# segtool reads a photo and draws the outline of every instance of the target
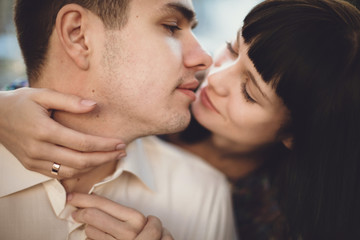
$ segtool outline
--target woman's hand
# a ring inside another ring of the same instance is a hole
[[[113,161],[125,156],[125,145],[118,139],[105,138],[83,134],[65,127],[50,118],[52,109],[76,113],[84,113],[92,111],[97,104],[93,101],[81,99],[80,97],[60,93],[46,89],[22,88],[12,91],[7,91],[0,92],[0,142],[28,169],[52,177],[51,170],[54,162],[61,165],[57,177],[62,178],[68,178],[90,170],[93,168],[106,162]]]
[[[99,240],[109,239],[110,240],[128,240],[132,239],[139,240],[171,240],[173,239],[170,233],[163,227],[161,222],[158,218],[151,216],[146,217],[142,214],[134,209],[125,207],[108,199],[95,195],[82,194],[78,193],[73,193],[68,196],[68,204],[72,205],[80,209],[76,211],[72,215],[75,221],[86,224],[85,232],[88,239]]]

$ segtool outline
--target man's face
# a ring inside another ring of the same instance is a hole
[[[98,76],[94,82],[93,89],[90,90],[101,108],[105,116],[107,128],[112,125],[114,129],[123,128],[119,123],[129,126],[136,131],[135,135],[142,135],[168,133],[182,130],[188,123],[190,119],[189,104],[195,100],[195,96],[192,90],[199,84],[195,78],[195,72],[208,68],[212,61],[210,57],[201,47],[192,33],[192,29],[196,23],[193,14],[193,7],[190,0],[133,0],[130,4],[127,24],[119,30],[105,30],[105,40],[101,44],[102,52],[95,63],[97,70],[94,74]]]

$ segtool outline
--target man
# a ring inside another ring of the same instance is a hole
[[[19,41],[23,54],[31,87],[53,89],[63,93],[71,93],[97,102],[96,109],[90,113],[77,115],[61,112],[53,112],[53,117],[62,124],[79,131],[100,136],[121,138],[128,144],[127,157],[117,162],[107,163],[76,177],[61,175],[61,166],[54,161],[51,172],[58,176],[59,180],[34,173],[23,168],[5,148],[0,149],[1,166],[0,205],[0,233],[3,239],[85,239],[84,225],[74,222],[71,215],[75,209],[66,202],[67,194],[74,192],[95,194],[136,209],[143,213],[158,216],[176,239],[229,239],[233,237],[233,225],[226,181],[222,175],[191,155],[185,156],[176,149],[152,137],[134,140],[145,135],[168,133],[182,130],[190,121],[189,105],[195,98],[193,90],[199,85],[194,76],[196,72],[208,68],[212,60],[203,50],[191,32],[196,23],[191,0],[86,0],[63,1],[55,0],[18,0],[14,9]]]

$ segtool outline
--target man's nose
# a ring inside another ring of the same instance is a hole
[[[184,56],[184,62],[185,66],[189,68],[193,68],[197,71],[205,70],[209,68],[212,64],[212,59],[208,52],[204,50],[196,38],[192,33],[191,36],[185,49]]]

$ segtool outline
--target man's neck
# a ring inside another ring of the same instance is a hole
[[[97,102],[101,101],[92,89],[92,83],[96,77],[94,73],[89,70],[79,69],[62,49],[59,45],[54,43],[49,51],[47,64],[42,68],[42,72],[38,79],[34,79],[33,83],[31,87],[40,88],[48,88],[66,94],[73,94],[83,98],[93,100]],[[112,116],[110,107],[105,104],[99,104],[93,111],[83,114],[76,114],[59,111],[53,111],[53,119],[66,127],[85,134],[89,134],[104,137],[119,137],[124,143],[128,143],[132,141],[136,138],[131,130],[131,125],[127,126],[128,122],[126,119],[116,119]],[[113,161],[99,166],[73,178],[63,179],[62,183],[67,192],[78,191],[85,193],[89,192],[92,186],[113,173],[116,168],[117,161]]]
[[[52,115],[55,121],[66,127],[82,133],[87,134],[104,137],[120,138],[124,143],[128,144],[139,136],[134,134],[134,127],[125,119],[116,119],[115,120],[111,110],[105,108],[104,104],[99,104],[93,111],[83,114],[76,114],[60,111],[54,111]],[[66,73],[62,74],[57,74],[53,70],[48,73],[44,71],[42,78],[37,81],[32,87],[43,88],[49,88],[63,93],[79,95],[81,97],[85,99],[91,99],[97,102],[97,99],[91,96],[91,92],[82,84],[76,83],[71,84],[70,77]],[[67,192],[78,191],[84,193],[88,193],[92,186],[112,174],[116,168],[117,161],[113,161],[113,162],[101,165],[82,174],[73,178],[63,179],[62,183]],[[70,72],[73,76],[71,79],[76,79],[81,83],[81,79],[87,78],[89,81],[89,76],[84,76]],[[51,76],[57,76],[56,80],[51,78]]]
[[[114,161],[107,163],[100,166],[88,172],[78,176],[72,178],[60,180],[65,189],[67,193],[75,192],[84,193],[88,193],[95,184],[100,182],[112,174],[113,174],[116,168],[118,161]]]
[[[100,123],[98,123],[98,114],[95,109],[95,112],[90,114],[72,114],[61,112],[56,112],[53,114],[54,120],[67,127],[72,129],[83,133],[88,134],[96,135],[106,137],[116,137],[112,135],[107,135],[106,126],[102,127]],[[113,161],[108,163],[107,163],[90,170],[83,174],[76,176],[72,178],[64,179],[61,181],[67,193],[74,192],[88,193],[93,186],[95,184],[101,181],[105,178],[109,176],[115,171],[118,161]]]

